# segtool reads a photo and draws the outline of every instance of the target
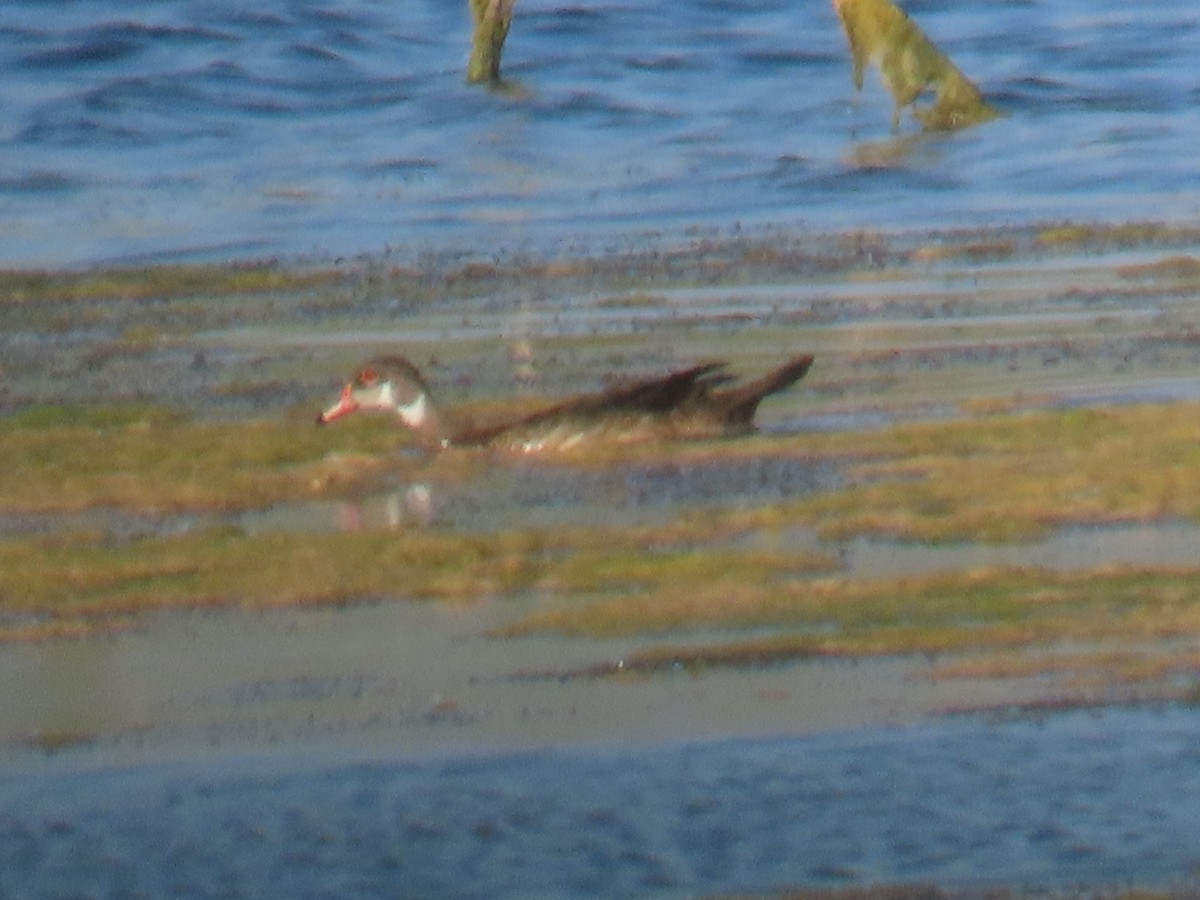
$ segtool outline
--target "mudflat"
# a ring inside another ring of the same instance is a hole
[[[1200,232],[1142,222],[953,233],[718,236],[602,258],[299,262],[0,275],[5,375],[0,441],[1,670],[18,689],[1,701],[5,755],[101,758],[359,742],[412,752],[808,733],[826,728],[913,721],[949,711],[1193,701],[1198,644],[1200,411]],[[430,457],[384,416],[315,429],[310,420],[362,357],[396,351],[415,361],[456,413],[480,419],[631,376],[719,358],[749,376],[799,352],[818,359],[805,381],[762,405],[759,434],[736,440],[589,447],[542,458],[454,450]]]

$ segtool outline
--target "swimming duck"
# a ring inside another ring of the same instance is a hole
[[[488,447],[526,453],[568,449],[596,439],[619,443],[659,439],[687,439],[729,436],[753,431],[752,419],[762,398],[791,386],[807,372],[814,360],[810,354],[791,359],[757,379],[736,385],[722,362],[705,363],[662,376],[620,383],[596,394],[580,396],[516,418],[480,427],[455,428],[436,406],[426,380],[412,363],[400,356],[380,356],[365,362],[343,389],[337,402],[317,416],[317,424],[327,424],[359,410],[390,411],[429,448]]]

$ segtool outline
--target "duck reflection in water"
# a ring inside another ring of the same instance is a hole
[[[408,526],[428,526],[435,523],[437,512],[433,490],[429,484],[418,483],[401,490],[395,490],[372,502],[355,501],[338,504],[335,515],[337,529],[344,531],[357,531],[375,527],[398,529]],[[370,507],[381,500],[382,516],[376,516]]]

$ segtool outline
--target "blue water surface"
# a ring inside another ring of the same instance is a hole
[[[906,5],[921,25],[1009,116],[955,135],[890,134],[890,102],[874,74],[856,101],[844,35],[827,0],[520,1],[504,57],[511,90],[492,92],[463,84],[470,31],[466,0],[128,0],[8,0],[0,6],[0,265],[11,267],[139,260],[451,251],[599,252],[658,236],[765,226],[814,229],[990,226],[1073,217],[1193,221],[1200,209],[1200,70],[1196,67],[1200,7],[1184,0],[924,0]]]
[[[561,898],[693,897],[794,887],[934,882],[967,890],[993,885],[1030,890],[1119,889],[1122,885],[1196,887],[1200,870],[1200,717],[1194,709],[1065,714],[1037,721],[950,720],[931,726],[853,731],[806,738],[723,741],[614,750],[575,749],[409,762],[380,760],[316,765],[283,759],[176,764],[75,774],[51,771],[0,776],[0,895],[13,898],[71,896]]]

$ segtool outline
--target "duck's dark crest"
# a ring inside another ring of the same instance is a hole
[[[382,355],[368,360],[360,366],[359,375],[364,374],[369,370],[381,375],[399,373],[414,383],[429,396],[433,397],[429,384],[417,367],[407,359],[398,355]]]

